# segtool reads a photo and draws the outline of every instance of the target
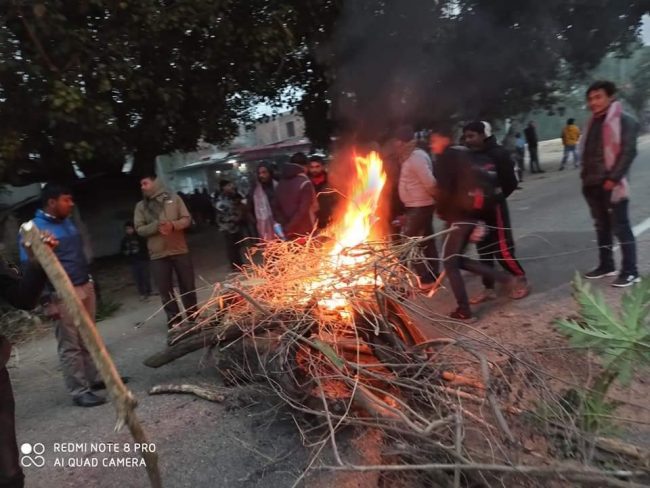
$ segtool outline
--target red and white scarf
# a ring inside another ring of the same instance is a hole
[[[620,102],[614,101],[609,107],[603,125],[602,134],[605,165],[606,169],[610,171],[614,168],[621,150],[621,128],[622,106]],[[629,198],[629,184],[625,175],[612,190],[611,201],[615,203]],[[593,120],[593,115],[587,123],[586,129],[580,143],[580,155],[584,154],[584,148]]]

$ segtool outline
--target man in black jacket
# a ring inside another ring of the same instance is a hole
[[[531,173],[544,173],[540,166],[539,162],[538,153],[538,138],[534,121],[530,121],[528,125],[524,130],[524,134],[528,148],[530,160],[530,167]]]
[[[641,279],[638,272],[636,258],[636,244],[628,216],[629,194],[629,185],[626,176],[637,152],[636,148],[638,124],[631,116],[623,112],[620,102],[615,100],[616,86],[610,81],[599,81],[591,85],[587,91],[587,103],[593,115],[582,139],[582,147],[579,153],[582,158],[582,168],[581,175],[584,195],[594,220],[600,254],[598,267],[584,275],[587,279],[595,279],[616,275],[616,269],[613,258],[613,241],[612,234],[615,234],[620,244],[622,255],[622,268],[618,277],[611,285],[617,287],[626,287],[638,283]]]
[[[309,178],[313,185],[317,196],[318,210],[316,211],[317,229],[325,229],[329,224],[334,214],[336,205],[338,200],[338,195],[330,186],[328,173],[324,167],[324,161],[322,157],[317,155],[309,156],[308,173]]]
[[[467,258],[463,254],[470,241],[474,242],[480,238],[480,229],[477,225],[479,220],[484,220],[486,214],[490,214],[495,203],[496,187],[488,172],[473,162],[471,151],[461,146],[450,146],[451,136],[448,131],[441,130],[433,133],[430,140],[432,152],[437,155],[434,167],[434,173],[436,180],[436,210],[440,218],[447,222],[448,228],[442,245],[443,265],[451,288],[457,303],[457,309],[450,314],[451,319],[468,320],[472,318],[470,304],[462,275],[461,269],[480,275],[492,283],[500,282],[510,291],[516,284],[516,278],[485,263]]]
[[[495,190],[494,203],[490,210],[485,213],[485,223],[487,227],[487,232],[485,237],[478,245],[479,256],[484,263],[493,267],[496,259],[506,271],[516,278],[517,285],[512,288],[510,292],[511,298],[520,299],[528,295],[530,291],[527,281],[525,271],[515,257],[515,246],[506,198],[511,195],[518,185],[513,162],[508,151],[498,144],[489,127],[485,122],[476,121],[464,126],[464,134],[465,144],[470,148],[473,161],[483,169],[492,179],[492,183]],[[483,280],[484,291],[477,296],[472,298],[471,303],[476,304],[492,299],[496,297],[494,290],[495,282],[487,275]]]
[[[15,431],[15,406],[12,388],[6,365],[9,359],[11,351],[11,345],[5,337],[0,334],[0,488],[22,488],[24,484],[24,476],[20,466]],[[46,276],[42,269],[36,263],[30,262],[26,264],[22,278],[16,268],[11,266],[5,259],[0,257],[0,298],[15,307],[22,309],[29,309],[35,306],[46,283]],[[52,246],[56,245],[56,241],[48,235],[43,238]]]

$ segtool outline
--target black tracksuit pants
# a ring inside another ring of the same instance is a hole
[[[477,246],[478,253],[481,261],[488,266],[493,267],[496,260],[498,261],[505,271],[516,277],[524,277],[526,273],[515,257],[515,247],[508,207],[507,202],[503,201],[494,206],[494,210],[489,212],[485,217],[485,222],[488,229],[485,237]],[[494,280],[488,276],[484,276],[483,281],[483,285],[487,288],[492,289],[495,285]]]
[[[456,223],[449,223],[450,232],[445,235],[442,249],[444,268],[451,288],[457,302],[459,308],[465,311],[470,310],[468,297],[464,281],[460,270],[466,270],[472,273],[483,276],[483,280],[488,279],[493,283],[496,281],[503,283],[507,283],[511,278],[508,274],[494,269],[494,267],[486,265],[485,263],[465,257],[464,253],[469,241],[471,235],[476,225],[470,222],[460,222]]]

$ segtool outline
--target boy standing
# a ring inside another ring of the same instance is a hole
[[[128,258],[129,262],[139,295],[142,301],[146,300],[152,293],[151,284],[149,262],[149,252],[148,254],[146,239],[136,234],[133,222],[129,221],[125,223],[125,235],[122,240],[121,247],[121,253]]]

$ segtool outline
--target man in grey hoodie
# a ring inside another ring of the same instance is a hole
[[[401,167],[399,179],[398,190],[400,199],[406,208],[405,214],[406,220],[401,233],[408,237],[425,237],[432,236],[434,232],[433,226],[434,202],[435,180],[433,175],[431,159],[425,151],[416,147],[415,132],[411,126],[401,126],[396,133],[396,146]],[[424,289],[431,288],[435,283],[439,265],[439,259],[435,241],[432,237],[423,244],[423,251],[424,260],[416,263],[415,269],[420,279],[420,286]]]

